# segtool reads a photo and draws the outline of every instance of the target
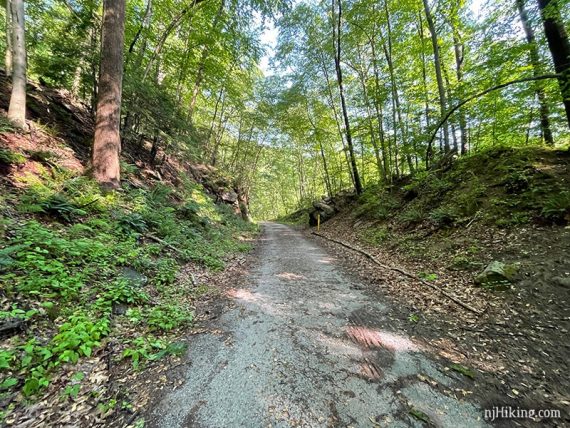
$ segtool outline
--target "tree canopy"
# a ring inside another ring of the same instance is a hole
[[[250,194],[252,211],[257,218],[277,217],[309,203],[317,197],[377,183],[388,184],[406,175],[421,173],[449,154],[465,155],[490,146],[512,146],[568,143],[570,126],[564,108],[570,98],[568,62],[564,62],[570,11],[561,0],[489,0],[347,0],[282,2],[258,0],[128,0],[126,4],[123,56],[124,73],[120,125],[122,144],[146,140],[167,153],[192,161],[213,164],[236,180],[236,185]],[[66,89],[96,110],[101,56],[102,2],[98,0],[25,1],[28,75],[50,86]],[[268,26],[279,32],[275,47],[267,44]],[[3,50],[10,53],[11,36],[1,41]],[[8,31],[11,19],[3,19]],[[2,12],[9,18],[9,7]],[[262,69],[261,62],[271,63]]]

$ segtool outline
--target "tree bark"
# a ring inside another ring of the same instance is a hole
[[[328,73],[322,51],[320,53],[321,67],[326,80],[327,92],[330,106],[333,112],[334,117],[337,128],[343,149],[343,152],[349,173],[351,180],[354,186],[354,177],[349,157],[347,152],[347,148],[345,144],[344,135],[338,113],[335,104],[334,97],[331,86],[331,80]],[[341,176],[341,182],[342,180],[342,174]]]
[[[95,132],[92,155],[93,177],[103,186],[109,188],[118,188],[120,184],[120,173],[119,156],[121,147],[120,126],[120,115],[122,91],[124,30],[125,18],[125,0],[104,0],[104,6],[102,30],[100,76],[97,105]]]
[[[11,17],[11,13],[10,0],[5,0],[5,20],[6,40],[5,63],[6,76],[12,76],[12,38]]]
[[[453,25],[453,34],[454,50],[456,66],[456,76],[459,89],[458,88],[459,96],[459,101],[461,102],[463,95],[463,87],[462,89],[463,80],[464,47],[462,42],[460,33],[457,25]],[[459,110],[459,124],[461,136],[460,147],[460,153],[464,155],[467,151],[468,140],[467,129],[467,122],[464,109]]]
[[[558,80],[567,118],[569,129],[570,127],[570,44],[567,33],[564,26],[558,5],[556,0],[537,0],[543,23],[545,33],[548,44],[553,60],[556,72],[559,76]]]
[[[539,52],[535,38],[534,31],[532,27],[526,10],[524,6],[524,0],[516,0],[517,7],[523,28],[524,29],[529,49],[529,54],[534,76],[539,76],[541,72]],[[540,83],[535,83],[535,91],[539,105],[539,111],[542,137],[547,145],[553,145],[554,143],[550,125],[549,113],[549,109],[543,87]]]
[[[430,33],[434,54],[434,63],[440,103],[440,109],[442,117],[445,115],[447,107],[447,102],[443,80],[441,66],[440,53],[437,34],[434,23],[427,0],[423,0],[424,10],[425,8],[426,19]],[[449,133],[446,121],[443,128],[444,145],[444,149],[446,152],[450,150],[449,141]]]
[[[341,48],[342,4],[341,5],[342,0],[332,0],[333,35],[333,42],[335,61],[335,66],[341,101],[341,104],[345,128],[346,139],[349,152],[351,167],[353,174],[355,189],[357,194],[361,194],[363,189],[358,171],[354,150],[346,102],[344,92],[343,79],[341,65]],[[335,24],[335,1],[338,6],[338,11]]]
[[[26,86],[27,80],[26,76],[27,66],[26,48],[25,41],[25,19],[24,0],[8,0],[8,8],[11,12],[12,46],[12,88],[8,112],[8,119],[16,126],[22,129],[26,127]]]

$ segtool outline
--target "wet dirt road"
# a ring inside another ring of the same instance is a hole
[[[423,352],[419,346],[403,335],[386,327],[386,319],[391,307],[371,295],[341,270],[324,250],[299,232],[280,224],[266,223],[260,245],[259,258],[249,278],[252,287],[235,290],[232,296],[234,303],[221,316],[211,332],[192,338],[187,357],[190,363],[184,375],[185,384],[164,397],[153,411],[147,426],[168,427],[389,427],[426,426],[415,415],[426,414],[432,425],[446,427],[485,427],[482,410],[472,403],[458,399],[445,392],[460,384],[460,375],[453,374]]]

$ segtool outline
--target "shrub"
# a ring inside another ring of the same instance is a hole
[[[559,224],[563,224],[569,221],[570,217],[570,191],[562,191],[562,192],[554,194],[545,201],[541,211],[541,216],[551,222]]]
[[[429,215],[430,220],[434,222],[437,226],[441,227],[445,227],[452,226],[455,222],[457,220],[458,216],[454,208],[445,206],[432,210]]]

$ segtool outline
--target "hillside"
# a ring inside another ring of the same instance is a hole
[[[0,158],[0,320],[1,418],[7,425],[38,426],[78,423],[85,426],[124,423],[135,416],[143,398],[140,383],[150,375],[145,372],[170,364],[185,352],[188,330],[192,326],[198,302],[216,295],[216,277],[242,253],[249,251],[257,227],[241,219],[237,193],[229,179],[210,166],[195,164],[161,152],[152,158],[150,141],[124,147],[122,155],[123,183],[119,192],[105,193],[85,173],[93,127],[90,111],[67,93],[31,84],[29,90],[30,133],[13,130],[1,111]],[[0,108],[7,107],[6,92],[0,98]]]
[[[421,282],[375,264],[360,254],[329,240],[317,238],[341,258],[347,269],[356,274],[384,299],[396,300],[401,311],[393,317],[406,320],[408,333],[426,343],[438,354],[474,371],[475,381],[472,387],[487,403],[508,402],[524,407],[564,408],[567,404],[566,392],[570,386],[563,372],[567,357],[568,303],[570,296],[570,196],[570,152],[566,150],[522,148],[489,150],[453,161],[446,161],[433,170],[395,183],[389,187],[378,186],[366,189],[362,196],[326,199],[315,203],[313,208],[299,211],[283,220],[306,225],[319,214],[324,221],[320,228],[320,234],[371,254],[382,264],[402,270],[428,282],[480,312],[474,314]],[[481,272],[493,262],[505,263],[503,274],[481,284]]]

